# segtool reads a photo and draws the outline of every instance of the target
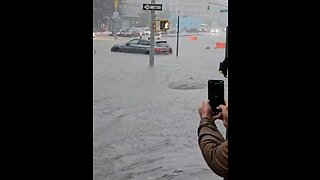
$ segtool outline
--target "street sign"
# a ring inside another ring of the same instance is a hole
[[[162,11],[162,4],[143,4],[143,10],[149,10]]]
[[[220,10],[220,13],[227,12],[228,12],[228,9],[223,9],[225,10]]]

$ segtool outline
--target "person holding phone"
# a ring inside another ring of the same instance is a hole
[[[203,101],[199,106],[198,110],[200,117],[200,123],[198,129],[198,142],[203,156],[207,164],[213,172],[217,174],[218,176],[222,177],[226,180],[228,179],[228,141],[222,135],[218,129],[215,123],[216,120],[223,120],[223,123],[226,128],[228,127],[228,104],[226,101],[224,105],[220,105],[217,107],[213,107],[218,109],[219,113],[214,116],[212,112],[212,108],[209,103],[209,101]]]

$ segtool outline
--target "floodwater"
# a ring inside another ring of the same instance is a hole
[[[120,180],[124,179],[145,180],[216,180],[222,179],[213,173],[206,164],[200,151],[197,141],[197,129],[199,122],[198,107],[200,102],[207,99],[207,80],[212,79],[223,79],[225,83],[225,97],[228,98],[228,79],[218,72],[219,63],[224,59],[225,49],[214,49],[216,42],[225,42],[225,34],[216,35],[204,34],[192,40],[187,36],[180,37],[179,46],[179,56],[176,58],[176,37],[164,37],[173,48],[173,55],[156,55],[153,68],[149,66],[149,55],[122,53],[116,53],[109,51],[112,45],[130,40],[130,38],[120,38],[116,40],[112,38],[95,38],[93,47],[96,52],[93,56],[94,70],[94,129],[93,140],[94,180]],[[222,122],[218,120],[218,127],[224,135],[225,133]]]

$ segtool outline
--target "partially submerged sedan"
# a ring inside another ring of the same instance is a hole
[[[150,52],[150,41],[149,39],[139,38],[135,38],[124,44],[118,45],[114,45],[111,49],[112,52],[117,52],[136,53],[149,54]],[[154,49],[155,54],[172,54],[172,46],[171,48],[167,41],[163,40],[155,40]]]

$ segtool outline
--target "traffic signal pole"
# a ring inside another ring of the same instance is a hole
[[[149,59],[149,66],[154,66],[154,52],[155,34],[153,26],[153,24],[155,20],[155,11],[153,10],[151,10],[151,14],[150,29],[150,44]],[[155,4],[155,0],[151,0],[151,4]]]
[[[179,30],[180,32],[179,28],[179,24],[180,10],[178,13],[178,17],[177,22],[178,20],[177,25],[177,38],[176,51],[176,55],[178,58],[178,54],[179,40]]]

